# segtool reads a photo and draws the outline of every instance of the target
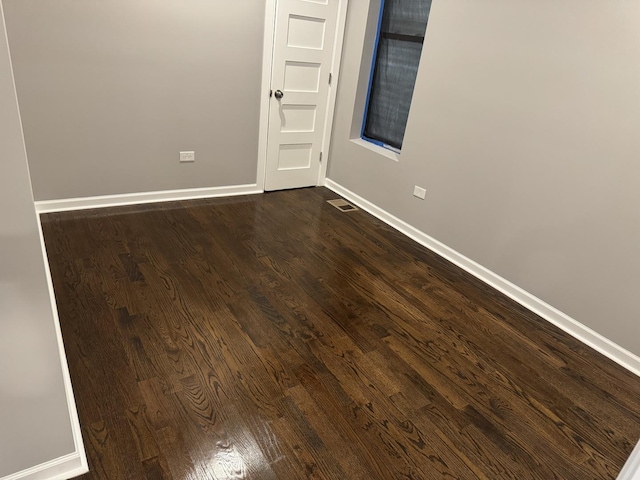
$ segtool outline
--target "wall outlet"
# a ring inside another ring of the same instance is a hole
[[[179,154],[179,158],[180,162],[194,162],[195,160],[195,152],[193,151],[181,151]]]
[[[414,188],[413,195],[416,197],[424,200],[426,195],[426,189],[423,188],[418,186],[415,186]]]

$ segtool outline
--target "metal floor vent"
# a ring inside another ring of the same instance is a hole
[[[357,211],[359,209],[358,208],[354,206],[354,205],[343,199],[337,199],[333,200],[329,200],[326,202],[343,212]]]

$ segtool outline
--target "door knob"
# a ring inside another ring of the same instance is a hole
[[[278,99],[282,99],[284,95],[284,93],[280,90],[276,90],[274,94],[277,100]]]

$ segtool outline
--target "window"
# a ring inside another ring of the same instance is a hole
[[[381,10],[372,71],[362,133],[364,139],[394,150],[401,149],[423,44],[431,4],[431,0],[381,0]]]

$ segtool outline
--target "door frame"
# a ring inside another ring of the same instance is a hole
[[[265,15],[260,106],[259,137],[257,171],[256,183],[259,190],[264,191],[266,177],[269,125],[269,118],[271,103],[269,95],[271,84],[276,14],[278,0],[265,0]],[[347,9],[349,0],[338,0],[339,2],[333,55],[330,69],[332,76],[323,131],[323,139],[321,145],[323,156],[319,171],[317,186],[325,185],[327,167],[330,150],[331,136],[339,76],[346,21]]]

